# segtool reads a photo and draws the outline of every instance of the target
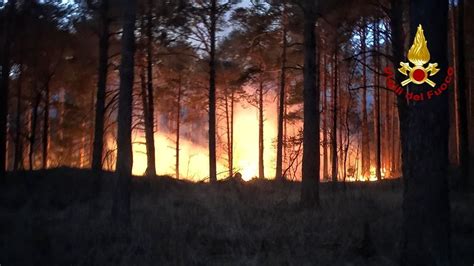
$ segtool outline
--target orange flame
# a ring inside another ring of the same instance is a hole
[[[417,32],[413,43],[408,53],[408,58],[410,62],[417,66],[421,66],[427,63],[430,59],[430,55],[429,51],[427,47],[427,42],[424,35],[423,29],[421,25],[419,25],[417,29]]]
[[[234,172],[241,172],[243,180],[248,181],[257,176],[259,167],[258,162],[258,112],[257,108],[246,103],[236,103],[234,121]],[[209,174],[209,160],[207,143],[195,143],[183,137],[180,140],[180,178],[196,182],[208,180]],[[265,178],[273,179],[275,175],[277,124],[277,105],[273,95],[266,96],[265,105],[264,138],[264,162]],[[155,137],[156,161],[157,175],[175,175],[175,133],[156,132]],[[133,132],[133,175],[144,175],[147,165],[145,138],[142,132]],[[356,148],[351,146],[348,157],[346,182],[361,181],[376,181],[375,169],[372,165],[369,176],[364,176],[360,172]],[[291,167],[287,174],[287,178],[301,179],[301,152],[291,153],[293,148],[289,147],[286,151],[283,168]],[[227,163],[227,157],[225,151],[221,150],[221,154],[218,154],[217,169],[218,179],[226,179],[228,174]],[[300,121],[293,124],[289,123],[286,131],[287,137],[299,135],[299,130],[302,125]],[[115,150],[116,144],[112,136],[106,136],[107,150]],[[114,170],[114,152],[104,167],[110,170]],[[218,134],[223,136],[225,125],[218,125]],[[381,168],[382,178],[389,178],[387,170]],[[339,180],[342,181],[343,165],[339,164]],[[294,163],[289,162],[293,154],[300,154]],[[224,120],[218,123],[225,123]],[[321,177],[323,176],[321,168]]]
[[[236,103],[234,118],[234,172],[241,172],[243,180],[247,181],[258,176],[258,115],[257,108],[246,103]],[[207,143],[194,143],[181,137],[180,142],[180,172],[181,178],[193,181],[200,181],[205,180],[209,175],[209,164]],[[267,95],[264,105],[264,120],[264,169],[266,178],[274,178],[275,174],[275,158],[276,150],[273,142],[276,138],[277,131],[276,126],[276,104],[273,100],[275,95]],[[157,174],[174,176],[175,170],[175,140],[176,136],[173,134],[158,132],[155,135],[155,141]],[[143,134],[134,132],[133,158],[133,175],[141,175],[145,172],[147,165],[145,139]],[[226,152],[217,155],[217,169],[218,179],[222,179],[227,178],[228,173]],[[220,121],[218,125],[218,135],[224,135],[225,121]]]

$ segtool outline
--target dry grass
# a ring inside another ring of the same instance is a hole
[[[398,265],[398,244],[401,233],[401,186],[399,181],[384,182],[379,184],[350,184],[344,194],[341,188],[334,194],[326,183],[321,186],[321,207],[317,209],[302,209],[298,207],[299,183],[278,184],[268,181],[253,181],[249,183],[222,182],[216,185],[187,183],[164,177],[153,180],[136,177],[133,186],[132,213],[132,229],[129,235],[119,233],[111,226],[110,213],[113,174],[105,173],[103,179],[103,190],[98,201],[93,199],[92,186],[95,175],[89,171],[70,169],[56,169],[31,173],[21,173],[8,177],[7,186],[1,189],[0,214],[0,264],[5,265],[280,265]],[[454,265],[471,265],[474,261],[474,196],[470,194],[456,195],[452,199],[453,251]]]

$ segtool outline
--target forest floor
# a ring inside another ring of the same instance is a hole
[[[132,227],[130,235],[118,234],[110,221],[111,196],[114,174],[108,173],[103,174],[102,191],[98,200],[93,199],[93,187],[95,176],[91,171],[61,168],[52,170],[20,173],[8,176],[6,186],[0,187],[0,265],[9,265],[398,265],[398,253],[401,234],[401,208],[402,192],[400,179],[376,183],[349,183],[345,192],[339,186],[334,194],[330,184],[321,184],[321,207],[317,209],[303,209],[298,206],[300,184],[291,182],[282,183],[260,180],[243,183],[228,181],[212,185],[204,183],[191,183],[164,177],[153,179],[135,177],[133,182],[132,211]],[[473,265],[474,258],[474,193],[451,193],[451,206],[453,265]]]

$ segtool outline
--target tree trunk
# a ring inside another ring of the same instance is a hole
[[[264,177],[264,118],[263,111],[264,113],[263,97],[264,93],[263,92],[264,88],[263,87],[263,81],[260,81],[259,88],[258,113],[259,111],[259,145],[258,162],[259,174],[259,178],[263,179]]]
[[[15,9],[16,1],[14,0],[8,2],[6,7],[7,13],[4,17],[3,26],[2,46],[2,50],[0,53],[1,58],[0,60],[1,66],[0,91],[1,94],[0,99],[0,183],[5,181],[4,180],[6,169],[6,162],[7,158],[6,154],[7,132],[8,101],[9,93],[9,86],[10,78],[9,76],[11,67],[10,62],[11,34],[11,23],[13,15]]]
[[[381,102],[380,95],[380,87],[379,89],[380,82],[380,78],[378,74],[374,72],[374,82],[375,86],[374,93],[374,98],[375,102],[374,103],[375,108],[374,113],[375,137],[376,145],[375,157],[376,161],[375,172],[377,180],[381,180],[382,176],[381,175],[381,113],[380,106]],[[379,21],[375,19],[374,24],[374,49],[377,53],[379,45],[379,24],[378,26]],[[381,69],[380,64],[380,58],[377,54],[374,57],[374,63],[375,69]]]
[[[146,136],[147,124],[147,120],[149,116],[148,113],[149,109],[147,107],[147,86],[146,67],[141,67],[139,76],[140,78],[140,84],[141,94],[140,92],[142,102],[143,112],[143,118],[145,130],[145,146],[147,153],[147,163],[148,161],[148,149]],[[147,168],[144,173],[144,175],[148,176]],[[142,63],[145,65],[145,58],[144,56]]]
[[[459,104],[460,100],[459,97],[459,93],[458,82],[459,76],[453,80],[453,86],[454,88],[452,97],[454,98],[453,104],[454,108],[453,114],[454,118],[454,144],[455,142],[454,149],[454,162],[460,167],[460,134],[459,129],[460,131],[459,118],[460,113],[459,110]],[[454,73],[458,73],[458,69],[457,62],[458,64],[457,53],[457,34],[456,21],[457,23],[456,9],[457,9],[453,1],[450,6],[450,29],[451,33],[450,35],[451,39],[452,59],[452,64],[454,69]]]
[[[233,175],[233,154],[234,148],[233,150],[234,142],[234,101],[235,103],[234,89],[232,89],[231,92],[230,114],[230,149],[229,155],[230,153],[229,160],[229,168],[230,168],[232,172],[230,173],[232,177]]]
[[[347,169],[348,153],[350,145],[350,132],[349,115],[352,98],[351,92],[349,90],[349,93],[345,110],[344,124],[345,128],[345,136],[346,138],[344,147],[343,152],[343,182],[344,186],[343,187],[345,192],[346,188]]]
[[[319,177],[320,173],[319,168],[320,153],[319,136],[319,83],[318,81],[319,75],[317,75],[319,67],[316,63],[317,56],[315,27],[316,17],[315,3],[311,0],[306,0],[304,14],[304,106],[303,144],[302,178],[301,197],[300,199],[302,206],[310,207],[315,205],[319,205]]]
[[[322,72],[321,72],[323,76],[323,84],[322,88],[323,92],[322,105],[322,117],[323,139],[323,180],[328,180],[328,175],[329,177],[328,170],[328,132],[327,117],[329,113],[328,111],[327,96],[327,75],[326,71],[327,57],[325,53],[323,55],[323,63]]]
[[[448,170],[449,114],[448,94],[449,90],[445,90],[442,94],[431,99],[420,102],[411,101],[406,104],[405,109],[400,115],[400,119],[402,131],[402,151],[404,187],[403,204],[403,221],[402,225],[403,239],[401,246],[401,265],[450,265],[450,218],[449,195],[447,178]],[[443,83],[448,68],[447,57],[447,26],[448,0],[411,0],[410,5],[410,19],[411,39],[415,36],[418,26],[422,25],[424,29],[429,51],[431,55],[430,62],[437,62],[441,70],[437,75],[430,78],[439,86]],[[426,84],[409,86],[410,92],[421,93],[433,89]]]
[[[215,56],[216,36],[217,12],[217,0],[211,0],[210,21],[210,27],[209,32],[210,37],[209,72],[209,172],[210,182],[212,183],[217,181],[216,168],[216,86],[215,82],[216,78]]]
[[[370,156],[370,139],[368,122],[367,101],[367,77],[366,56],[366,40],[367,42],[366,23],[364,18],[362,27],[361,46],[362,59],[363,63],[362,70],[363,85],[362,106],[362,128],[361,132],[362,134],[362,150],[361,154],[362,172],[361,171],[362,176],[366,177],[370,175],[370,167],[371,163]]]
[[[287,165],[285,165],[285,162],[288,162],[287,140],[288,128],[288,120],[286,119],[284,119],[283,128],[283,151],[282,149],[283,156],[282,169],[286,169],[284,170],[283,171],[283,175],[285,175]],[[285,104],[284,107],[284,117],[286,117],[288,113],[288,106]],[[285,99],[284,100],[285,102],[286,103],[288,95],[285,95]]]
[[[391,112],[393,104],[392,99],[393,99],[393,95],[391,91],[385,90],[385,106],[384,111],[385,115],[384,128],[384,144],[383,148],[384,152],[383,163],[386,177],[387,177],[391,167],[390,157],[391,159],[391,151],[393,147],[391,145],[393,136],[392,133],[393,132],[391,127],[392,125],[392,121],[394,118],[393,113]],[[390,54],[390,46],[386,44],[385,51],[386,54]],[[391,62],[386,58],[385,61],[385,65],[389,66]]]
[[[395,0],[391,0],[390,21],[390,25],[392,36],[392,42],[393,64],[396,68],[405,58],[404,52],[405,34],[403,28],[403,11],[405,6],[403,1]],[[402,95],[397,96],[397,97],[397,105],[398,113],[394,112],[394,116],[398,116],[398,119],[393,119],[393,124],[394,136],[399,136],[399,139],[394,137],[393,140],[394,149],[392,155],[393,169],[398,175],[400,170],[401,150],[401,142],[404,142],[404,129],[402,128],[406,122],[402,121],[405,117],[406,103],[405,97]],[[395,71],[396,84],[400,84],[403,79],[398,71]]]
[[[61,88],[59,94],[58,115],[59,119],[58,123],[60,128],[63,128],[64,126],[66,115],[66,90],[63,88]],[[59,147],[57,154],[59,154],[58,158],[59,158],[58,162],[61,164],[68,160],[66,158],[67,154],[64,138],[65,135],[63,130],[59,130],[58,133],[59,143],[63,143]]]
[[[398,120],[396,116],[396,105],[394,100],[390,109],[390,113],[392,117],[391,123],[390,138],[390,175],[393,177],[396,171],[395,161],[396,157],[395,158],[396,143],[396,139],[397,133],[396,135],[397,125],[397,120]]]
[[[17,112],[15,122],[16,131],[15,140],[15,154],[13,166],[13,170],[17,171],[18,170],[23,167],[23,152],[22,121],[22,95],[23,79],[24,71],[23,64],[24,63],[20,62],[19,67],[19,77],[17,83],[18,88],[17,95],[17,103],[16,108]]]
[[[182,90],[181,77],[180,75],[178,88],[177,103],[177,107],[176,134],[176,160],[175,164],[176,178],[180,180],[180,126],[181,114],[180,116],[181,110],[181,104]]]
[[[470,172],[469,165],[470,159],[469,148],[469,137],[468,126],[467,107],[468,95],[466,87],[468,83],[467,80],[467,75],[465,58],[464,19],[464,0],[459,0],[458,4],[459,12],[458,16],[457,49],[458,55],[457,60],[459,64],[457,74],[458,93],[457,102],[458,107],[457,112],[459,119],[459,126],[458,130],[459,134],[459,158],[462,181],[462,187],[467,188],[469,185]]]
[[[229,99],[228,90],[226,87],[226,91],[224,95],[225,105],[225,116],[226,126],[227,148],[228,170],[228,177],[233,177],[233,172],[232,151],[232,142],[231,137],[232,139],[231,127],[232,129],[231,123],[232,123],[231,119],[231,115],[232,103],[229,102],[234,100],[233,99],[233,95],[232,97],[233,91],[231,88],[231,92],[230,101]]]
[[[283,135],[284,113],[285,98],[286,76],[287,38],[286,17],[286,8],[284,3],[284,7],[282,21],[282,52],[281,57],[280,82],[279,102],[278,111],[279,109],[278,118],[278,124],[277,147],[276,169],[276,173],[275,180],[282,180],[285,178],[282,174],[283,160]]]
[[[390,165],[391,172],[390,170],[392,177],[394,174],[398,174],[400,173],[399,168],[397,163],[399,160],[400,154],[399,149],[400,151],[400,142],[399,123],[397,107],[396,103],[396,99],[394,99],[392,105],[391,112],[393,119],[392,118],[391,135],[391,167]]]
[[[48,153],[49,125],[49,113],[50,105],[49,101],[50,95],[50,78],[49,78],[45,86],[45,93],[44,106],[43,123],[42,144],[42,168],[45,169],[48,167]]]
[[[337,127],[338,105],[338,78],[337,80],[338,72],[338,50],[336,46],[334,56],[333,75],[334,83],[332,96],[333,104],[332,121],[333,123],[331,133],[331,143],[332,165],[332,175],[333,189],[337,181],[338,174],[337,145]]]
[[[338,149],[339,153],[338,154],[338,162],[337,160],[338,171],[337,176],[338,174],[338,181],[341,177],[341,174],[343,174],[343,166],[344,160],[343,162],[344,154],[344,140],[343,135],[345,114],[344,111],[344,103],[341,92],[338,92],[337,96],[338,98],[338,122],[339,126],[338,135],[339,135],[338,140],[339,138],[338,144],[339,148]],[[340,81],[338,79],[338,85]]]
[[[130,226],[130,206],[132,166],[133,160],[131,138],[132,114],[132,95],[134,79],[134,67],[135,37],[134,32],[135,28],[136,6],[136,0],[123,0],[123,29],[121,53],[120,78],[118,115],[117,148],[117,154],[116,169],[117,181],[112,209],[112,215],[115,221],[126,226]]]
[[[81,123],[81,127],[83,130],[81,133],[81,144],[80,153],[79,168],[83,169],[84,168],[86,167],[86,150],[88,149],[87,140],[87,136],[88,134],[87,129],[86,122],[82,122],[84,123]]]
[[[152,47],[153,43],[152,26],[152,1],[150,0],[148,2],[147,27],[146,25],[147,45],[146,49],[147,51],[147,98],[146,105],[144,106],[147,110],[145,118],[145,134],[146,142],[147,160],[147,164],[146,175],[152,177],[156,176],[155,155],[154,128],[154,103],[153,80],[153,62]]]
[[[92,169],[95,171],[102,171],[103,148],[104,144],[104,123],[105,109],[106,91],[108,67],[109,32],[108,4],[109,0],[102,0],[100,8],[100,24],[99,55],[98,78],[97,87],[96,104],[95,117],[94,136],[92,156]]]
[[[38,116],[38,111],[39,105],[41,101],[41,93],[39,92],[38,91],[34,101],[32,108],[33,106],[31,117],[31,123],[29,141],[29,169],[30,171],[34,169],[34,151],[36,140],[36,131]]]

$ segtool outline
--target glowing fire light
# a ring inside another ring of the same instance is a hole
[[[258,158],[258,112],[257,108],[246,103],[236,103],[234,113],[234,149],[233,153],[234,173],[239,172],[245,182],[258,176],[259,171]],[[209,162],[207,142],[195,143],[181,136],[180,143],[179,178],[196,182],[203,181],[208,181],[209,173]],[[275,174],[277,123],[277,106],[273,96],[270,92],[265,99],[264,124],[264,164],[265,178],[274,178]],[[157,175],[166,175],[175,176],[176,171],[175,142],[176,135],[171,132],[159,132],[155,133],[156,167]],[[138,176],[143,175],[146,170],[147,164],[145,138],[142,132],[133,132],[133,174]],[[228,177],[227,158],[227,153],[224,147],[219,146],[219,141],[226,143],[225,120],[221,119],[218,124],[217,135],[222,137],[218,140],[217,169],[218,179],[224,179]],[[363,181],[377,181],[375,168],[373,165],[370,169],[370,175],[365,176],[360,173],[360,169],[350,174],[348,169],[346,182]],[[288,137],[297,135],[301,125],[293,124],[287,131]],[[359,164],[354,154],[350,154],[348,168],[357,169]],[[114,139],[109,136],[106,143],[108,150],[115,150],[116,145]],[[297,179],[302,178],[298,175],[301,165],[294,164],[297,169],[293,169]],[[382,167],[381,172],[382,179],[388,178],[386,169]],[[110,162],[105,166],[109,169],[115,168]],[[343,169],[339,169],[339,174],[344,173]],[[342,176],[338,177],[342,182]]]
[[[237,164],[242,166],[240,173],[242,174],[242,178],[244,181],[248,181],[257,176],[258,170],[258,166],[253,163],[249,163],[249,162],[245,160],[242,160]]]
[[[346,177],[346,181],[349,182],[353,182],[358,181],[365,182],[369,181],[370,182],[377,181],[376,170],[375,166],[371,166],[370,169],[370,175],[368,176],[363,175]],[[381,179],[384,179],[389,177],[386,175],[386,171],[385,167],[380,169],[381,173]]]
[[[257,108],[246,103],[237,103],[235,107],[234,122],[234,172],[241,172],[243,180],[248,181],[258,176],[258,115]],[[195,181],[201,181],[206,179],[209,175],[209,161],[208,156],[207,143],[194,143],[184,138],[180,138],[180,178]],[[264,169],[266,178],[273,178],[275,174],[275,159],[276,149],[273,142],[276,138],[277,131],[276,126],[276,103],[273,102],[273,96],[268,95],[265,104],[264,139]],[[156,132],[155,137],[155,141],[157,174],[175,176],[175,140],[176,136],[172,134]],[[141,175],[145,172],[147,165],[145,139],[143,135],[135,133],[134,136],[133,154],[134,158],[133,171],[133,175]],[[228,178],[227,159],[226,153],[222,148],[218,150],[217,167],[218,179]],[[218,135],[224,135],[225,121],[220,121],[218,128]]]

